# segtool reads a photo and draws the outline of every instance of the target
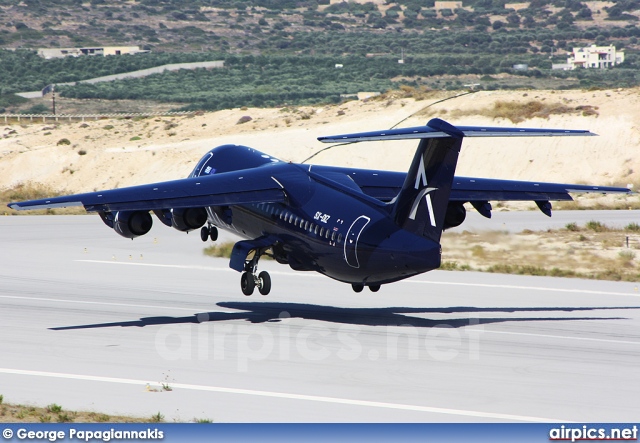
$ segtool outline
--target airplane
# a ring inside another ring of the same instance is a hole
[[[258,272],[259,259],[265,254],[297,271],[315,271],[352,286],[353,291],[360,292],[366,287],[376,293],[381,286],[436,269],[441,265],[441,236],[444,230],[461,225],[466,217],[465,203],[469,203],[484,217],[491,218],[491,201],[533,201],[544,214],[551,216],[551,201],[572,200],[570,193],[632,193],[628,188],[461,177],[454,176],[463,139],[467,137],[574,136],[594,136],[587,130],[456,126],[435,117],[424,126],[322,137],[317,140],[327,143],[417,139],[419,143],[408,172],[398,172],[290,163],[245,146],[227,144],[212,149],[203,156],[187,178],[145,185],[14,203],[7,205],[12,209],[23,210],[81,206],[88,212],[96,212],[106,225],[125,238],[133,239],[149,232],[153,224],[152,211],[162,224],[184,232],[199,230],[203,241],[216,240],[220,228],[245,238],[234,245],[228,266],[241,273],[241,293],[251,295],[257,287],[260,294],[267,295],[271,289],[271,277],[266,271]]]

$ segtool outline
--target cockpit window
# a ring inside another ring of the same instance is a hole
[[[198,163],[192,172],[191,177],[199,177],[205,175],[210,175],[215,173],[216,169],[209,165],[208,164],[211,159],[213,155],[212,152],[210,152],[202,158]]]

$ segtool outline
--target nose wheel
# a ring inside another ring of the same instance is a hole
[[[258,274],[257,267],[260,256],[265,252],[266,249],[256,251],[252,259],[247,261],[245,264],[245,270],[241,276],[241,289],[244,295],[249,296],[253,294],[255,288],[257,287],[261,295],[266,296],[271,291],[271,278],[268,272],[263,271]]]

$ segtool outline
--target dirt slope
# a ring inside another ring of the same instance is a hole
[[[428,99],[393,98],[376,101],[354,101],[335,106],[271,109],[233,109],[189,117],[170,117],[138,119],[120,119],[65,123],[3,124],[0,128],[0,188],[10,188],[19,183],[36,182],[47,184],[55,189],[79,192],[132,185],[185,177],[204,153],[215,146],[227,143],[247,145],[286,160],[298,162],[327,146],[316,141],[317,136],[388,128],[402,121],[401,127],[422,125],[432,117],[441,117],[455,124],[514,126],[509,119],[482,116],[499,101],[536,102],[566,106],[566,112],[544,118],[534,118],[517,123],[522,127],[546,127],[593,130],[600,137],[469,139],[465,143],[456,174],[499,178],[603,184],[623,184],[640,182],[640,157],[638,147],[640,140],[640,98],[638,89],[626,90],[580,91],[479,92],[429,106],[434,102],[456,92],[438,92]],[[311,163],[399,170],[407,170],[415,148],[415,141],[360,144],[333,148],[316,156]],[[238,125],[242,116],[250,116],[252,120]],[[579,105],[591,112],[574,111]]]

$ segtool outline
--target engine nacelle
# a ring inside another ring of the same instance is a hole
[[[463,223],[466,217],[466,210],[462,202],[449,202],[445,216],[443,229],[445,230],[451,228],[456,227]]]
[[[132,239],[136,237],[144,235],[149,232],[153,223],[150,213],[146,211],[117,211],[113,219],[113,229],[121,236]]]
[[[205,209],[201,207],[196,208],[185,208],[173,209],[171,213],[171,226],[176,229],[182,232],[186,232],[201,228],[207,221],[208,216]]]

